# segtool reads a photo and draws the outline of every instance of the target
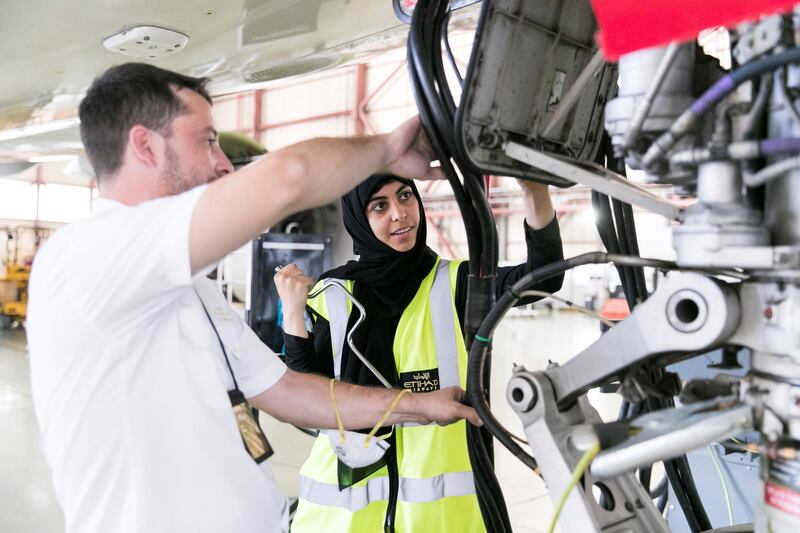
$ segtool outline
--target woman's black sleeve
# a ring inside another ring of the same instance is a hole
[[[315,315],[313,331],[308,338],[299,337],[283,332],[287,367],[298,372],[319,374],[329,377],[334,377],[330,330],[328,321],[321,317]]]
[[[499,267],[497,272],[496,283],[496,297],[499,298],[504,293],[517,281],[531,271],[539,267],[564,258],[562,242],[558,222],[555,216],[552,221],[542,229],[536,230],[531,228],[524,222],[524,231],[527,249],[527,262],[513,266]],[[456,296],[456,305],[460,319],[463,324],[463,316],[466,304],[469,269],[468,261],[460,265],[457,277]],[[556,292],[561,288],[563,281],[563,274],[535,285],[531,289],[552,293]],[[538,296],[521,300],[516,305],[523,305],[531,303],[540,299]]]

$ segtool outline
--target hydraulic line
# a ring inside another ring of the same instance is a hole
[[[711,110],[725,97],[736,89],[741,84],[760,76],[765,73],[790,64],[800,62],[800,48],[796,47],[749,62],[723,76],[707,90],[693,103],[691,107],[679,116],[667,131],[654,141],[641,160],[645,169],[652,168],[672,149],[683,136],[694,129],[698,124],[701,118]]]

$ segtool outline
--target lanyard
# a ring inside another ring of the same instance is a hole
[[[256,418],[256,411],[249,404],[244,395],[240,390],[223,342],[205,304],[196,289],[194,289],[216,336],[223,354],[235,388],[228,392],[237,426],[245,449],[257,464],[262,462],[271,456],[274,452]]]
[[[195,292],[208,319],[218,341],[226,362],[228,369],[233,381],[234,386],[234,390],[238,391],[239,389],[238,384],[236,379],[223,342],[213,321],[210,314],[207,309],[202,299],[195,288]]]

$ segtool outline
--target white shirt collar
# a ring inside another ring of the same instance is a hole
[[[93,199],[92,206],[92,216],[97,215],[105,213],[120,207],[124,207],[124,204],[115,200],[107,198],[100,197]]]

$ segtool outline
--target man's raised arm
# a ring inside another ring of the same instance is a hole
[[[257,162],[213,182],[201,196],[193,213],[190,234],[190,250],[192,273],[214,263],[259,235],[263,231],[291,214],[326,204],[340,197],[369,176],[376,173],[389,173],[408,178],[433,179],[440,177],[440,170],[429,166],[434,156],[420,127],[419,119],[414,117],[389,134],[354,138],[320,138],[298,143],[266,155]]]

